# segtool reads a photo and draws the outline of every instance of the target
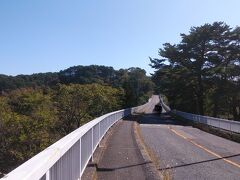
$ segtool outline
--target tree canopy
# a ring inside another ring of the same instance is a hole
[[[0,75],[0,143],[1,147],[0,152],[0,172],[8,172],[16,166],[25,161],[65,135],[93,119],[104,114],[127,107],[134,106],[146,102],[153,89],[153,85],[150,78],[146,76],[146,72],[143,69],[135,68],[115,70],[111,67],[99,66],[93,65],[91,66],[77,66],[55,73],[42,73],[30,75],[24,75],[12,76]]]
[[[159,54],[161,58],[150,58],[151,66],[156,69],[156,70],[152,78],[157,85],[159,90],[168,96],[170,105],[174,108],[199,114],[206,114],[218,117],[232,118],[239,121],[240,94],[239,90],[240,72],[240,27],[231,28],[226,24],[222,22],[216,22],[212,24],[205,24],[201,26],[191,28],[189,34],[181,34],[181,41],[177,44],[166,43],[159,50]]]

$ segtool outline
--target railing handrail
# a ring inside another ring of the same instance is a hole
[[[236,133],[240,133],[240,122],[219,118],[212,117],[210,116],[206,116],[189,113],[184,112],[175,110],[172,111],[172,112],[177,115],[184,117],[186,119],[200,123],[209,125],[210,126],[221,129],[229,131]],[[219,123],[214,123],[217,122]],[[190,116],[192,117],[189,117]]]
[[[167,112],[170,111],[174,114],[178,115],[182,117],[191,121],[196,121],[199,123],[206,124],[213,127],[226,130],[229,131],[237,133],[240,133],[240,122],[219,118],[208,116],[199,115],[185,112],[180,111],[176,110],[172,110],[165,104],[160,95],[160,101],[162,105],[162,106]],[[219,123],[214,123],[213,121],[217,121]],[[192,117],[189,117],[190,116]]]
[[[211,119],[223,121],[228,122],[239,124],[240,124],[240,122],[232,120],[220,118],[213,117],[211,116],[201,115],[190,113],[177,110],[173,110],[174,113],[174,111],[177,112],[183,113],[191,115],[196,116],[207,118],[211,118]]]
[[[100,129],[99,130],[99,138],[97,143],[94,148],[92,144],[92,151],[90,155],[91,156],[86,159],[90,159],[97,146],[108,129],[117,121],[123,117],[131,113],[139,108],[140,109],[144,107],[150,103],[150,101],[145,104],[141,106],[115,111],[101,116],[89,122],[75,130],[69,134],[65,136],[36,155],[18,167],[2,178],[3,179],[13,180],[20,179],[50,179],[49,171],[79,140],[81,145],[81,138],[91,130],[93,134],[93,128],[98,125],[99,129],[102,125],[100,123],[114,115],[119,116],[114,119],[112,119],[110,123],[106,121],[109,125],[105,126],[104,134],[100,136]],[[80,174],[79,178],[80,178],[87,164],[80,165]],[[91,142],[93,145],[93,136]],[[81,158],[79,162],[81,163]],[[126,111],[128,114],[125,114]],[[81,149],[80,151],[79,153],[81,153]]]
[[[70,133],[59,140],[27,161],[17,168],[17,169],[13,170],[9,176],[11,176],[15,173],[19,178],[19,173],[24,174],[28,174],[24,177],[27,179],[32,176],[40,176],[37,174],[43,175],[60,157],[72,147],[72,145],[78,141],[80,137],[81,137],[90,129],[95,125],[106,117],[106,116],[122,111],[122,110],[114,112],[110,113],[109,113],[95,119],[87,123]],[[37,166],[34,162],[34,165],[37,170],[37,171],[32,170],[33,166],[32,165],[34,161],[39,161],[43,163],[38,163]],[[45,162],[47,162],[47,166],[46,164]],[[30,169],[31,171],[28,170]],[[33,173],[28,173],[31,172]]]

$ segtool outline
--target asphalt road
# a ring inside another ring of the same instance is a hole
[[[97,179],[104,180],[141,180],[148,179],[149,176],[145,166],[149,162],[145,162],[142,157],[139,150],[134,136],[133,125],[133,121],[126,119],[120,122],[114,129],[113,133],[108,141],[106,149],[104,152],[103,156],[97,166]]]
[[[173,119],[168,115],[159,115],[150,113],[142,116],[140,124],[142,135],[146,144],[153,150],[160,161],[160,166],[159,171],[169,170],[172,175],[173,179],[188,180],[198,179],[225,180],[240,180],[240,144],[202,131],[196,128],[190,126],[186,126]],[[146,111],[151,112],[151,108]]]

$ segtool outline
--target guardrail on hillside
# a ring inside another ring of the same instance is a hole
[[[213,127],[229,131],[236,133],[240,133],[240,122],[229,120],[217,118],[206,116],[199,115],[183,112],[175,110],[171,110],[162,100],[160,97],[160,101],[162,105],[162,106],[167,112],[171,111],[174,114],[184,118],[191,121],[199,123],[206,124]]]
[[[117,111],[109,113],[93,120],[77,129],[71,133],[61,139],[24,163],[1,179],[4,180],[40,180],[75,180],[80,179],[87,165],[99,143],[105,134],[111,126],[119,120],[128,115],[134,112],[142,111],[144,109],[149,105],[150,101],[149,102],[141,106],[136,107]]]

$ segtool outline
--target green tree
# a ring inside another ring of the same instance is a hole
[[[154,59],[150,58],[151,66],[157,70],[153,76],[153,80],[161,84],[161,90],[169,95],[170,104],[182,109],[186,108],[190,111],[199,114],[204,114],[204,111],[215,116],[220,113],[223,114],[223,112],[219,112],[221,106],[226,110],[224,106],[227,102],[232,108],[231,112],[236,114],[239,106],[238,101],[234,103],[234,99],[238,99],[239,95],[237,90],[239,87],[239,60],[240,53],[239,42],[240,36],[238,27],[232,30],[229,26],[221,22],[214,22],[216,23],[191,28],[189,34],[181,34],[181,43],[172,45],[168,43],[164,44],[163,48],[159,50],[159,55],[163,58],[159,59]]]
[[[1,133],[1,153],[0,157],[1,167],[11,165],[16,165],[21,163],[28,159],[37,153],[44,149],[52,143],[58,138],[54,132],[54,128],[56,121],[56,112],[51,99],[50,95],[43,94],[42,90],[24,89],[20,89],[12,92],[9,96],[5,97],[1,97],[0,109],[1,111],[0,115]]]
[[[154,85],[150,78],[146,76],[146,71],[142,69],[138,68],[129,68],[128,70],[122,71],[122,75],[119,81],[122,85],[121,85],[123,88],[125,92],[125,96],[126,106],[129,107],[130,107],[142,104],[146,102],[146,101],[153,92]]]
[[[112,87],[103,85],[95,84],[82,85],[76,84],[69,85],[60,85],[55,97],[56,104],[58,111],[58,116],[59,120],[58,125],[58,129],[61,134],[67,134],[90,120],[94,119],[96,117],[121,108],[122,102],[123,91]]]

